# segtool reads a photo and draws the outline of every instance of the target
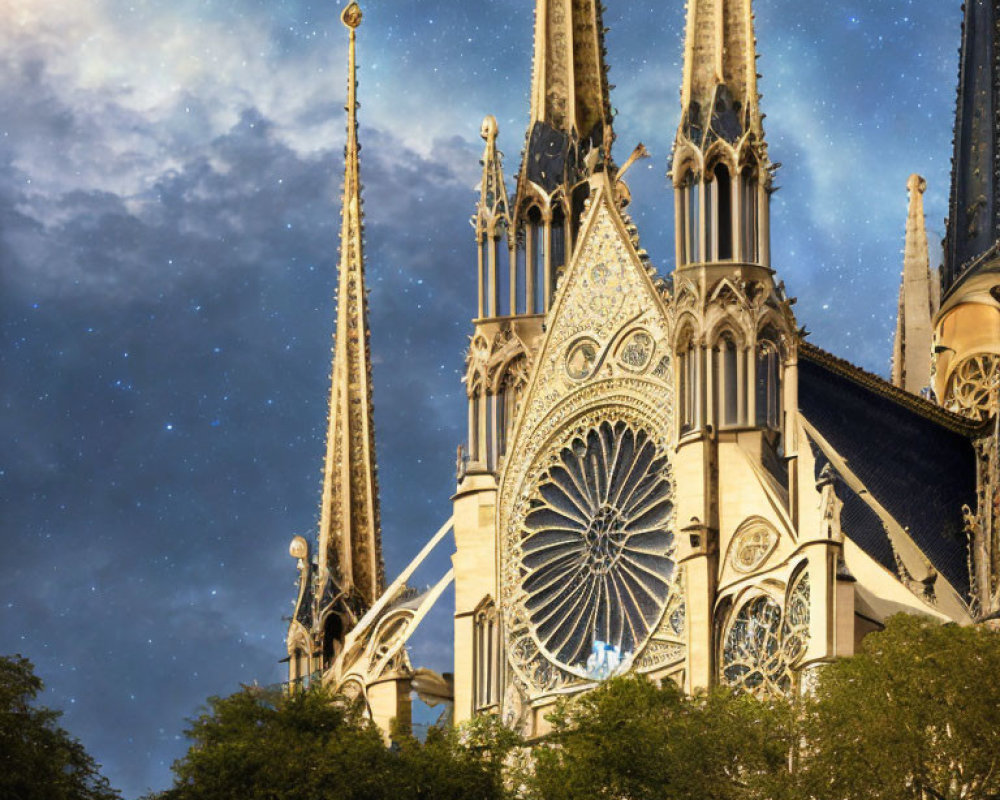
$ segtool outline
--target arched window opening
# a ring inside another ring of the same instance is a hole
[[[722,335],[716,348],[716,371],[715,375],[716,387],[716,418],[720,427],[732,427],[738,425],[739,394],[738,353],[735,341],[728,332]]]
[[[725,164],[721,163],[716,166],[714,171],[715,203],[717,214],[716,234],[717,240],[716,261],[732,260],[733,256],[732,217],[732,186],[730,173]]]
[[[507,247],[506,238],[500,230],[493,240],[493,247],[495,267],[497,279],[497,293],[496,316],[507,316],[514,313],[512,302],[512,290],[514,277],[510,269],[509,258],[509,251]]]
[[[528,269],[530,273],[529,298],[533,313],[544,313],[545,265],[547,244],[543,219],[540,210],[536,207],[532,207],[527,214],[528,222],[527,228],[528,244]]]
[[[481,462],[480,445],[480,400],[478,388],[473,391],[470,397],[470,405],[469,458],[471,462],[476,463]]]
[[[497,457],[498,459],[505,454],[507,445],[508,423],[507,389],[506,382],[499,387],[496,399],[496,423]]]
[[[481,317],[487,317],[492,315],[488,299],[489,293],[489,238],[484,232],[479,249],[479,269],[478,276],[480,297],[479,295],[479,313]]]
[[[780,374],[781,364],[780,351],[772,338],[766,337],[758,342],[756,356],[756,377],[755,398],[756,422],[758,426],[778,430],[781,422],[781,397]]]
[[[692,431],[698,426],[698,408],[699,386],[698,351],[690,339],[680,350],[678,360],[679,391],[681,431],[682,434]]]
[[[323,664],[325,669],[328,669],[336,659],[339,654],[343,641],[343,622],[337,614],[330,614],[325,620],[323,632]]]
[[[495,448],[496,444],[495,428],[496,422],[496,395],[491,393],[486,396],[487,401],[486,406],[487,415],[485,429],[486,427],[486,439],[484,445],[485,452],[484,457],[486,463],[487,469],[491,471],[495,469],[496,461],[496,452]]]
[[[502,666],[498,616],[494,603],[490,601],[476,612],[474,620],[473,643],[473,690],[475,711],[479,712],[484,711],[498,704],[501,696]]]
[[[683,196],[685,211],[684,217],[685,225],[685,230],[684,234],[686,263],[690,264],[697,263],[701,260],[700,242],[701,218],[701,185],[692,174],[688,178],[684,187]]]
[[[566,221],[562,207],[558,205],[554,208],[551,223],[551,246],[549,300],[551,304],[555,295],[557,278],[561,269],[566,265]]]
[[[523,228],[517,233],[515,250],[514,277],[516,288],[516,314],[529,313],[527,300],[528,296],[528,288],[526,269],[527,260],[525,232]]]
[[[758,184],[755,171],[750,165],[742,170],[740,183],[742,194],[741,202],[742,210],[742,217],[741,224],[743,261],[755,263],[759,260],[758,245]]]

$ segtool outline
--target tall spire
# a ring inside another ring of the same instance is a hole
[[[909,199],[909,210],[906,229],[903,270],[894,350],[892,379],[894,385],[918,395],[929,385],[932,349],[932,316],[934,311],[923,197],[927,183],[921,176],[914,174],[908,179]]]
[[[757,86],[756,57],[756,44],[751,0],[688,0],[688,10],[682,91],[681,135],[696,146],[705,149],[718,137],[732,145],[750,132],[762,146],[764,138]]]
[[[538,0],[536,5],[534,70],[531,100],[531,123],[543,122],[566,134],[576,133],[581,139],[590,139],[600,144],[603,140],[603,127],[610,126],[611,116],[604,58],[602,12],[599,0]]]
[[[1000,235],[1000,98],[1000,77],[997,60],[1000,55],[1000,6],[996,0],[965,0],[955,134],[952,181],[945,263],[942,273],[942,294],[946,294],[958,280],[981,266],[985,254],[994,252]]]
[[[551,195],[559,186],[572,186],[589,175],[598,160],[607,158],[612,138],[612,116],[605,58],[602,10],[599,0],[536,0],[535,19],[535,47],[528,140],[521,169],[521,182],[530,181]],[[590,151],[603,148],[599,159],[595,159]]]
[[[356,612],[371,605],[382,592],[384,584],[374,435],[367,295],[364,279],[363,226],[359,158],[357,111],[356,31],[363,17],[357,2],[350,2],[340,17],[349,31],[349,61],[347,103],[347,127],[337,310],[337,318],[319,538],[319,579],[327,594],[352,603]]]

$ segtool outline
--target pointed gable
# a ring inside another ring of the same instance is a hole
[[[501,479],[499,513],[500,587],[507,647],[513,669],[535,697],[595,679],[590,661],[612,651],[617,668],[650,671],[680,663],[684,656],[682,593],[675,555],[675,487],[671,463],[674,442],[673,377],[670,310],[640,258],[607,179],[600,179],[586,214],[575,255],[559,286]]]

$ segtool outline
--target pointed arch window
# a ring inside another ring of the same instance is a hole
[[[715,408],[717,424],[722,428],[740,425],[739,412],[739,396],[741,388],[738,363],[739,353],[733,334],[727,331],[721,335],[715,348],[716,370],[714,375],[716,391],[716,404]]]
[[[515,286],[515,314],[529,313],[528,304],[528,297],[526,233],[523,228],[518,231],[516,238],[516,245],[514,251],[513,278]]]
[[[559,272],[565,265],[567,256],[566,247],[566,218],[561,205],[557,205],[553,210],[550,229],[551,243],[551,250],[549,285],[549,304],[553,301]]]
[[[477,463],[482,461],[481,446],[481,437],[480,433],[482,416],[481,405],[481,394],[482,384],[480,380],[476,380],[473,384],[469,396],[469,443],[468,454],[470,462]]]
[[[478,274],[479,284],[479,317],[487,317],[492,315],[489,299],[489,236],[484,233],[480,242],[479,253],[479,270]]]
[[[507,228],[504,222],[500,221],[497,225],[492,242],[497,283],[496,316],[506,316],[516,313],[515,299],[516,283],[516,277],[510,263],[510,253],[507,236]]]
[[[681,435],[696,429],[700,423],[699,416],[700,380],[699,349],[695,347],[692,336],[688,335],[683,341],[678,353],[679,410],[680,428]]]
[[[772,331],[766,331],[759,340],[756,349],[756,375],[755,398],[756,426],[779,430],[781,421],[781,358],[776,337]]]
[[[541,212],[536,205],[529,209],[527,216],[527,270],[529,274],[529,282],[527,288],[529,295],[528,301],[531,306],[529,313],[544,313],[545,283],[545,267],[547,243],[545,233],[545,225]]]
[[[496,606],[492,599],[488,599],[475,611],[473,629],[473,686],[474,708],[475,712],[482,712],[498,704],[501,696],[502,668],[499,622]]]
[[[713,173],[714,181],[714,204],[716,222],[715,229],[715,260],[720,261],[733,260],[733,243],[732,230],[733,226],[732,209],[732,182],[730,172],[727,166],[720,162],[715,168]]]
[[[758,231],[759,223],[759,190],[756,170],[751,164],[743,168],[740,179],[741,199],[741,241],[742,257],[745,262],[755,263],[759,261]]]
[[[683,231],[685,264],[691,264],[701,261],[700,239],[702,210],[701,205],[701,185],[694,174],[690,173],[685,180],[682,192],[683,214],[684,227]]]

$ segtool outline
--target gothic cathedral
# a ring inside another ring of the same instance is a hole
[[[320,680],[364,701],[377,724],[409,720],[411,695],[451,703],[455,722],[494,712],[529,736],[542,734],[552,704],[617,674],[638,673],[694,691],[720,683],[762,696],[800,691],[817,665],[853,653],[863,637],[897,612],[914,613],[966,625],[1000,618],[1000,468],[996,447],[1000,370],[1000,3],[966,0],[949,221],[941,274],[932,273],[923,210],[924,179],[913,175],[891,383],[807,342],[771,258],[769,208],[776,166],[769,157],[758,90],[752,0],[688,0],[680,113],[670,164],[676,249],[670,270],[653,268],[629,216],[628,169],[647,153],[640,144],[621,165],[616,162],[600,0],[537,0],[530,119],[514,194],[509,196],[493,117],[483,121],[483,175],[475,221],[478,297],[467,359],[468,435],[460,451],[452,516],[407,569],[386,587],[381,558],[356,116],[355,40],[362,13],[353,1],[341,16],[350,33],[348,118],[335,353],[318,548],[297,536],[291,547],[299,566],[299,593],[287,640],[291,681]],[[451,582],[455,587],[453,676],[413,668],[405,642]],[[452,569],[423,595],[407,589],[407,581],[433,548],[453,543]]]

